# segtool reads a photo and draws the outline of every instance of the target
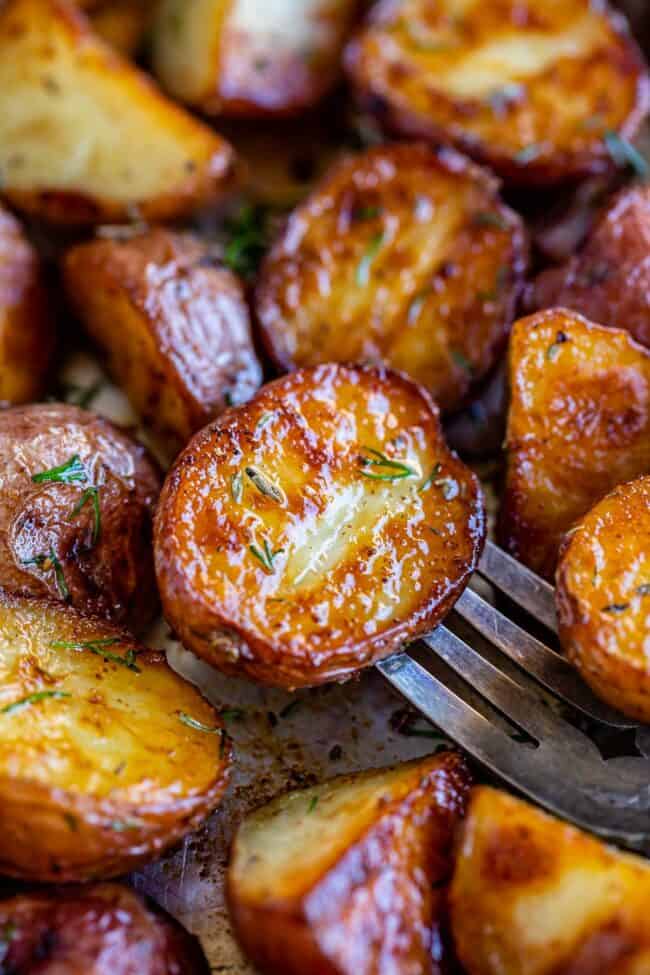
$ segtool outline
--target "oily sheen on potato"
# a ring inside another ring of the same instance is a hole
[[[225,788],[230,749],[217,714],[196,689],[168,667],[163,654],[142,648],[126,631],[58,603],[3,595],[0,599],[0,872],[14,877],[41,882],[74,881],[121,874],[154,857],[204,821],[216,807]]]
[[[407,144],[379,147],[337,163],[304,204],[298,207],[262,265],[256,298],[257,313],[266,347],[277,364],[284,369],[330,361],[380,361],[407,373],[428,388],[445,411],[456,409],[495,363],[506,341],[526,264],[526,247],[522,220],[500,201],[495,179],[454,152]]]
[[[140,631],[150,622],[158,606],[151,550],[153,509],[160,489],[160,474],[143,448],[107,421],[72,405],[52,403],[22,406],[0,411],[0,466],[2,470],[2,489],[0,493],[0,588],[22,595],[46,596],[70,603],[80,610],[131,624]]]
[[[597,694],[628,715],[646,723],[650,721],[650,665],[648,661],[650,642],[650,475],[620,486],[602,500],[581,520],[565,542],[558,569],[556,594],[560,637],[565,652]]]
[[[87,331],[106,355],[111,373],[145,421],[179,449],[199,429],[228,405],[248,399],[261,383],[262,374],[252,341],[248,309],[242,285],[231,271],[219,265],[198,237],[155,228],[125,238],[99,238],[73,247],[64,258],[64,277],[69,297]]]
[[[346,57],[347,69],[361,102],[388,128],[404,135],[452,144],[493,168],[510,183],[550,184],[610,171],[627,161],[627,141],[634,137],[648,110],[648,78],[643,56],[629,33],[623,15],[613,12],[605,2],[586,0],[462,0],[381,0],[371,8],[366,25],[349,45]]]
[[[462,591],[480,555],[485,529],[482,493],[477,479],[444,444],[436,407],[426,392],[400,375],[381,368],[329,365],[295,372],[264,387],[249,403],[227,412],[193,438],[168,475],[157,511],[155,527],[155,562],[165,616],[185,646],[224,671],[289,688],[346,678],[436,624]]]
[[[627,975],[643,975],[650,970],[650,931],[646,922],[650,905],[650,866],[646,859],[622,853],[528,804],[495,789],[474,788],[467,816],[463,824],[451,889],[451,919],[456,952],[466,975]]]
[[[315,787],[282,795],[246,818],[235,836],[228,876],[228,903],[239,942],[260,970],[271,975],[304,975],[305,971],[341,975],[440,975],[445,958],[440,931],[447,882],[451,872],[454,829],[464,812],[469,790],[469,773],[460,755],[450,752],[440,756],[423,758],[391,769],[375,770],[333,779]]]
[[[601,498],[620,483],[650,471],[650,354],[622,330],[599,326],[566,309],[552,309],[518,321],[511,332],[509,362],[511,397],[506,438],[507,464],[499,527],[501,543],[518,559],[546,578],[553,578],[559,550],[564,534]]]
[[[33,890],[0,901],[0,929],[2,933],[3,971],[24,975],[139,975],[209,975],[209,967],[198,941],[161,909],[137,896],[129,887],[112,883],[103,883],[89,886]]]
[[[71,0],[9,0],[0,9],[0,166],[3,193],[14,206],[60,224],[82,224],[131,220],[135,213],[146,219],[158,220],[181,216],[221,196],[232,174],[233,152],[224,139],[163,96],[146,77],[94,34],[87,19]]]

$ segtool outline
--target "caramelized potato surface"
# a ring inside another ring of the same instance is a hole
[[[650,477],[646,476],[620,486],[598,503],[584,518],[566,540],[558,569],[556,593],[561,642],[568,656],[597,694],[625,713],[646,723],[650,723],[650,665],[648,659],[650,640]]]
[[[135,408],[149,425],[181,448],[190,436],[230,404],[247,400],[261,383],[262,375],[252,342],[248,308],[241,284],[232,272],[218,265],[198,238],[157,228],[124,239],[98,239],[74,247],[65,257],[64,272],[67,293],[86,329],[107,356],[109,368],[118,384],[125,390]]]
[[[445,902],[445,886],[450,876],[454,829],[466,806],[470,774],[459,755],[449,752],[441,756],[420,759],[392,769],[374,770],[334,779],[314,787],[282,795],[246,818],[235,837],[228,877],[228,899],[236,933],[246,953],[263,972],[292,975],[314,972],[333,975],[437,975],[442,969],[440,924]]]
[[[166,618],[185,646],[226,672],[289,688],[346,678],[437,623],[460,595],[480,555],[485,530],[482,494],[477,478],[445,446],[435,405],[425,392],[398,374],[369,367],[327,365],[294,373],[264,387],[250,403],[228,412],[195,436],[176,462],[166,480],[156,514],[155,545],[156,570]]]
[[[461,0],[381,0],[372,9],[366,26],[347,48],[347,69],[361,100],[390,130],[452,144],[492,167],[510,183],[547,184],[614,170],[621,150],[620,140],[633,138],[648,110],[648,81],[643,56],[629,34],[625,20],[602,2],[587,0]]]
[[[82,611],[128,623],[142,630],[152,618],[158,606],[151,550],[151,521],[160,486],[159,474],[144,449],[103,419],[68,404],[44,404],[16,407],[0,412],[0,466],[3,475],[0,496],[0,587],[24,596],[48,596],[68,601]]]
[[[37,254],[24,235],[19,223],[10,213],[0,206],[0,404],[9,405],[37,399],[43,394],[46,376],[54,350],[55,338],[53,315],[50,310],[40,262]]]
[[[557,306],[563,306],[574,310],[599,323],[627,330],[641,344],[650,347],[650,187],[644,186],[625,190],[615,198],[594,229],[581,253],[572,257],[560,267],[541,272],[528,291],[526,302],[530,311]]]
[[[284,369],[330,361],[380,361],[405,372],[428,388],[445,411],[458,407],[476,383],[491,369],[504,345],[514,313],[526,261],[524,233],[520,219],[500,201],[494,179],[449,149],[435,152],[422,145],[381,146],[335,165],[323,182],[292,215],[286,229],[263,262],[255,303],[266,346],[274,360]]]
[[[341,73],[341,51],[359,5],[359,0],[267,0],[263,8],[250,0],[161,0],[153,37],[153,59],[155,72],[165,88],[175,96],[209,114],[251,118],[295,115],[314,105],[336,83]]]
[[[111,883],[90,886],[28,891],[0,902],[0,929],[3,933],[3,965],[5,971],[25,975],[136,975],[209,975],[210,970],[199,943],[168,914],[141,899],[128,887]]]
[[[506,441],[507,457],[506,482],[500,517],[500,542],[518,559],[550,580],[553,576],[562,537],[590,508],[616,485],[650,470],[650,353],[633,341],[626,331],[598,326],[565,309],[552,309],[518,321],[512,330],[509,360],[511,395]]]
[[[218,803],[225,786],[229,755],[228,743],[216,713],[195,688],[168,667],[163,654],[140,647],[127,632],[55,602],[6,596],[0,597],[0,872],[26,880],[66,882],[121,874],[154,857],[204,821]]]
[[[455,946],[466,975],[635,975],[650,972],[650,931],[647,920],[650,903],[650,866],[645,859],[620,852],[528,804],[496,790],[482,787],[474,789],[462,833],[451,889],[451,915]]]
[[[83,13],[69,0],[9,0],[0,9],[0,170],[2,174],[2,191],[12,204],[40,217],[67,225],[129,220],[136,213],[148,220],[178,217],[222,195],[233,166],[233,150],[218,135],[161,95],[143,74],[101,41],[93,32]]]

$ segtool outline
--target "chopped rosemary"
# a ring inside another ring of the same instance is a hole
[[[604,140],[609,154],[616,165],[620,168],[631,168],[639,179],[646,179],[650,174],[650,165],[633,144],[614,131],[605,133]]]
[[[554,362],[557,358],[559,354],[561,345],[570,341],[569,337],[563,331],[558,331],[554,342],[548,348],[546,352],[546,359],[549,361]]]
[[[30,559],[24,560],[20,563],[25,566],[34,565],[47,571],[53,568],[55,575],[55,579],[58,592],[62,599],[67,600],[70,596],[61,564],[52,548],[49,554],[40,554]]]
[[[314,795],[311,800],[306,813],[310,814],[314,811],[318,803],[319,799],[319,795]]]
[[[419,488],[419,492],[421,493],[427,490],[435,483],[435,479],[440,472],[442,467],[441,463],[437,462],[434,466],[430,474]]]
[[[224,263],[232,270],[240,274],[246,279],[254,275],[267,248],[269,241],[271,212],[267,206],[248,204],[243,205],[236,217],[227,222],[226,229],[229,239],[224,252]]]
[[[103,648],[116,644],[121,641],[116,637],[80,642],[57,641],[50,644],[53,649],[65,649],[83,651],[87,651],[102,657],[103,660],[123,666],[136,673],[140,673],[141,669],[136,664],[137,652],[130,648],[126,654],[122,656],[108,652]]]
[[[223,733],[223,729],[219,727],[211,727],[192,717],[183,711],[179,711],[178,714],[179,720],[184,724],[194,730],[209,734],[222,735]]]
[[[461,492],[457,481],[451,477],[438,477],[442,467],[441,463],[436,463],[431,472],[419,489],[420,494],[433,486],[440,487],[444,500],[453,500]]]
[[[231,493],[234,503],[240,503],[243,495],[243,475],[238,471],[231,477]]]
[[[368,245],[364,254],[357,267],[356,274],[356,282],[358,286],[364,287],[369,283],[371,267],[374,260],[382,246],[384,239],[384,233],[380,232],[373,237]]]
[[[262,473],[251,467],[246,467],[245,472],[247,476],[262,495],[266,496],[279,503],[283,503],[287,500],[283,491],[274,484]]]
[[[275,417],[275,412],[267,412],[262,415],[256,425],[254,433],[255,436],[261,432]]]
[[[392,460],[380,451],[363,445],[362,449],[371,457],[360,456],[359,461],[362,467],[360,473],[365,477],[376,480],[385,480],[389,481],[398,480],[408,477],[416,476],[416,472],[413,468],[401,461]],[[368,471],[363,468],[371,467],[383,469],[383,472]]]
[[[93,511],[93,522],[92,541],[93,545],[96,545],[101,535],[101,513],[99,495],[99,489],[95,486],[90,486],[84,490],[81,497],[68,516],[70,518],[75,518],[89,501],[92,503]]]
[[[60,699],[72,697],[69,693],[55,690],[45,690],[33,693],[0,708],[0,714],[8,715],[18,713],[30,706],[46,699]]]
[[[249,545],[249,551],[261,564],[268,575],[274,573],[274,560],[285,551],[281,548],[273,552],[267,539],[264,539],[262,551],[254,544]]]
[[[86,483],[88,480],[88,475],[84,465],[79,456],[76,454],[60,465],[33,475],[31,479],[35,483],[53,482],[69,484],[78,483]]]

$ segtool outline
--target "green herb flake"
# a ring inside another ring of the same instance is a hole
[[[234,503],[240,503],[243,496],[243,475],[239,471],[232,475],[231,482],[231,493]]]
[[[275,412],[267,412],[262,415],[256,425],[254,432],[254,436],[257,436],[276,416]]]
[[[236,216],[227,222],[225,228],[229,238],[224,253],[224,263],[232,270],[248,279],[254,275],[268,247],[270,234],[270,210],[266,206],[249,204],[244,205]]]
[[[272,551],[271,547],[267,539],[264,539],[263,546],[263,550],[254,544],[249,545],[249,551],[260,563],[268,575],[274,573],[274,562],[277,557],[284,552],[283,548]]]
[[[472,215],[472,224],[477,227],[492,228],[503,230],[508,229],[508,224],[501,214],[497,212],[479,211]]]
[[[630,602],[624,603],[613,603],[602,607],[602,612],[610,614],[620,614],[626,612],[630,607]]]
[[[362,475],[370,479],[386,481],[393,481],[416,476],[416,472],[413,468],[401,461],[392,460],[380,451],[370,447],[362,446],[362,450],[370,456],[360,456],[359,461]],[[365,468],[375,468],[380,470],[369,470]]]
[[[83,409],[87,409],[99,394],[105,385],[105,380],[100,379],[87,386],[80,386],[74,383],[70,383],[64,384],[62,392],[62,398],[68,403],[78,406]]]
[[[245,467],[245,473],[257,490],[264,496],[269,497],[276,502],[282,504],[286,502],[286,498],[283,491],[278,487],[265,475],[261,472],[251,467]]]
[[[422,493],[426,491],[434,484],[436,479],[442,468],[442,464],[438,462],[434,466],[430,474],[419,488],[419,492]]]
[[[48,699],[57,700],[71,697],[70,693],[54,690],[46,690],[33,693],[0,708],[0,714],[6,715],[10,715],[19,713],[32,705]]]
[[[79,483],[84,483],[88,481],[88,474],[79,456],[75,454],[67,461],[60,465],[33,475],[31,479],[35,483],[43,483],[50,482],[70,484]]]
[[[650,174],[650,165],[633,144],[614,131],[605,133],[604,140],[610,156],[614,162],[619,168],[632,170],[639,179],[646,179]]]
[[[364,254],[357,267],[356,274],[356,282],[359,287],[364,287],[368,285],[370,278],[371,267],[384,242],[385,235],[382,231],[373,237],[369,243]]]
[[[223,729],[219,727],[211,727],[196,719],[182,711],[178,711],[178,717],[181,722],[188,727],[207,734],[221,735],[223,733]]]
[[[314,795],[311,800],[307,809],[307,813],[310,814],[315,810],[318,804],[319,800],[319,795]]]
[[[57,590],[62,599],[68,600],[70,596],[69,590],[66,582],[62,566],[53,549],[51,549],[49,554],[40,554],[29,559],[22,560],[21,564],[25,566],[34,565],[46,571],[54,570]]]
[[[93,511],[92,545],[96,545],[101,536],[101,512],[99,494],[99,488],[92,486],[85,489],[81,497],[71,511],[68,517],[71,519],[77,517],[88,502],[91,502]]]
[[[65,649],[77,651],[86,651],[99,656],[105,661],[122,666],[136,673],[141,673],[141,669],[136,664],[137,652],[130,648],[124,656],[109,652],[104,648],[121,642],[119,638],[115,637],[82,642],[55,641],[49,645],[54,649]]]
[[[561,346],[571,340],[563,331],[558,331],[555,340],[548,348],[546,352],[546,360],[552,362],[556,361],[560,353]]]
[[[445,500],[453,500],[460,492],[460,488],[457,481],[451,477],[438,477],[443,466],[439,463],[435,464],[431,472],[419,489],[420,494],[434,486],[439,487]]]

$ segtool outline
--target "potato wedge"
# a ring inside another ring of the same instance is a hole
[[[34,249],[25,236],[17,220],[6,210],[0,206],[0,405],[19,404],[40,398],[45,389],[45,382],[55,345],[55,326],[49,304],[40,261]]]
[[[552,580],[562,537],[590,508],[616,485],[650,470],[650,353],[635,342],[626,331],[601,327],[566,309],[552,309],[518,321],[512,330],[509,359],[511,398],[506,439],[507,473],[499,527],[501,543],[517,558],[538,573]]]
[[[650,723],[650,665],[647,652],[650,641],[650,475],[620,486],[598,503],[578,524],[564,544],[558,568],[556,596],[561,644],[569,658],[598,695],[626,714],[646,723]]]
[[[482,493],[477,478],[444,445],[436,407],[426,393],[404,377],[379,368],[329,365],[296,372],[264,387],[251,402],[229,412],[197,434],[177,460],[164,485],[155,521],[155,567],[165,615],[184,645],[225,672],[289,688],[343,679],[395,650],[405,641],[434,626],[460,595],[480,555],[485,529]]]
[[[497,790],[482,787],[474,789],[462,833],[451,889],[451,916],[455,946],[466,975],[627,975],[643,975],[650,970],[650,932],[647,921],[650,904],[650,866],[645,859],[620,852],[524,802]]]
[[[143,901],[128,887],[111,882],[89,886],[28,891],[0,901],[0,926],[4,971],[33,975],[135,975],[209,975],[210,969],[198,941],[167,913],[151,903]]]
[[[104,238],[77,245],[64,258],[64,278],[68,295],[86,329],[107,356],[110,371],[145,421],[180,448],[197,431],[227,406],[248,399],[261,383],[262,373],[252,342],[248,308],[242,287],[236,276],[210,257],[209,251],[198,238],[157,228],[123,239]]]
[[[146,219],[159,220],[181,216],[222,195],[232,174],[234,155],[228,144],[211,130],[161,95],[145,76],[96,37],[83,13],[69,0],[9,0],[0,9],[0,169],[3,193],[17,208],[61,224],[82,224],[130,220],[135,213]]]
[[[163,654],[138,646],[127,632],[55,602],[2,595],[0,599],[0,872],[26,880],[68,882],[120,874],[154,857],[204,821],[217,805],[225,787],[229,762],[229,745],[215,711],[191,685],[170,669]]]
[[[599,323],[625,329],[641,344],[650,347],[650,212],[650,186],[629,188],[617,196],[597,223],[581,253],[570,258],[563,266],[542,272],[528,290],[525,303],[531,311],[556,306],[563,306],[574,310]]]
[[[0,466],[2,470],[2,489],[0,493],[0,587],[24,596],[47,596],[69,602],[82,611],[131,624],[140,631],[150,622],[158,607],[151,549],[151,521],[160,486],[159,474],[144,449],[103,419],[65,403],[13,407],[0,412]]]
[[[386,127],[404,135],[450,143],[493,168],[512,184],[551,184],[615,170],[626,150],[621,140],[633,139],[648,110],[648,82],[643,55],[630,35],[622,14],[612,12],[605,2],[586,0],[493,0],[487,3],[480,0],[381,0],[372,9],[365,27],[346,49],[346,67],[363,105],[375,113]]]
[[[374,770],[334,779],[312,788],[280,796],[245,819],[235,836],[227,882],[228,900],[237,938],[252,961],[268,975],[303,975],[307,972],[325,975],[437,975],[441,970],[441,923],[445,905],[445,885],[451,873],[454,829],[465,808],[469,790],[469,772],[460,756],[451,752],[418,760],[390,769]]]
[[[156,75],[171,94],[207,114],[252,118],[296,115],[314,105],[331,89],[340,77],[342,48],[360,5],[359,0],[287,0],[265,4],[263,10],[252,0],[162,0],[153,33],[153,62]]]
[[[520,219],[500,201],[494,179],[449,149],[435,152],[422,145],[381,146],[335,165],[320,187],[293,214],[286,229],[263,263],[257,290],[256,307],[265,343],[273,359],[284,369],[330,361],[380,361],[405,372],[428,388],[444,410],[454,410],[493,366],[506,341],[526,263],[524,232]]]

